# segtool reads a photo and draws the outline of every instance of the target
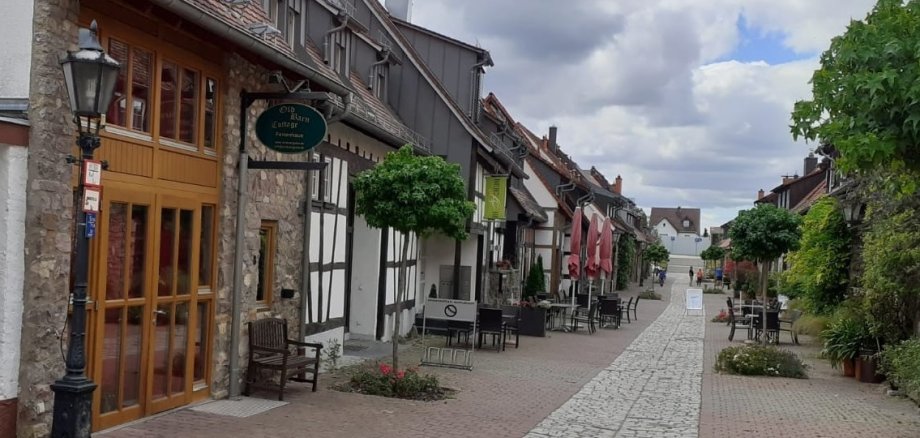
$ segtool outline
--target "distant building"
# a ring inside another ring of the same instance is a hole
[[[683,208],[679,206],[676,208],[669,208],[653,207],[651,211],[650,222],[652,229],[656,230],[661,241],[671,254],[684,255],[698,255],[712,243],[700,235],[700,208]]]

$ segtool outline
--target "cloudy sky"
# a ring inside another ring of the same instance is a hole
[[[863,19],[876,2],[872,0],[414,0],[411,22],[490,50],[496,65],[486,73],[485,92],[494,92],[517,120],[541,135],[553,124],[559,127],[559,144],[583,167],[595,166],[612,180],[618,174],[624,178],[624,193],[643,207],[701,207],[704,226],[718,225],[736,216],[737,210],[750,208],[759,188],[768,191],[780,183],[781,175],[802,173],[803,159],[813,145],[793,142],[788,127],[793,102],[810,95],[808,80],[817,66],[817,56],[828,47],[830,38],[843,32],[850,18]]]

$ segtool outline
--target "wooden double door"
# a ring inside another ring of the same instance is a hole
[[[103,206],[97,219],[97,235],[93,241],[92,278],[92,298],[89,340],[90,375],[98,386],[94,393],[93,414],[94,429],[98,430],[185,404],[208,395],[209,364],[214,302],[214,253],[216,204],[205,196],[190,193],[183,196],[139,189],[132,190],[106,187]]]

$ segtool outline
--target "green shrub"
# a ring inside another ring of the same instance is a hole
[[[798,334],[802,334],[817,337],[829,326],[829,318],[825,316],[819,315],[802,314],[799,318],[793,325],[793,329]]]
[[[639,293],[638,297],[642,299],[651,300],[661,300],[662,296],[656,292],[655,292],[651,290],[647,290],[640,293]]]
[[[723,289],[719,288],[710,288],[706,287],[708,288],[704,288],[703,293],[706,294],[724,294],[724,293]]]
[[[916,338],[912,338],[904,341],[894,346],[885,347],[881,355],[881,363],[882,371],[886,374],[887,378],[914,400],[920,402],[920,339]]]
[[[753,345],[727,347],[719,352],[714,368],[718,372],[722,372],[730,374],[799,378],[807,378],[806,371],[807,366],[792,352],[771,346]]]
[[[444,399],[448,395],[447,391],[441,388],[437,377],[429,374],[421,375],[416,368],[411,368],[404,370],[394,370],[389,364],[381,363],[377,369],[362,368],[353,373],[349,382],[343,387],[339,389],[358,393],[388,397],[427,401]]]

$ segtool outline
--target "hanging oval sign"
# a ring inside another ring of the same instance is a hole
[[[303,104],[286,103],[270,107],[260,114],[256,122],[256,136],[267,148],[283,153],[299,153],[311,150],[315,147],[325,138],[327,130],[326,122],[322,115],[314,108]]]

